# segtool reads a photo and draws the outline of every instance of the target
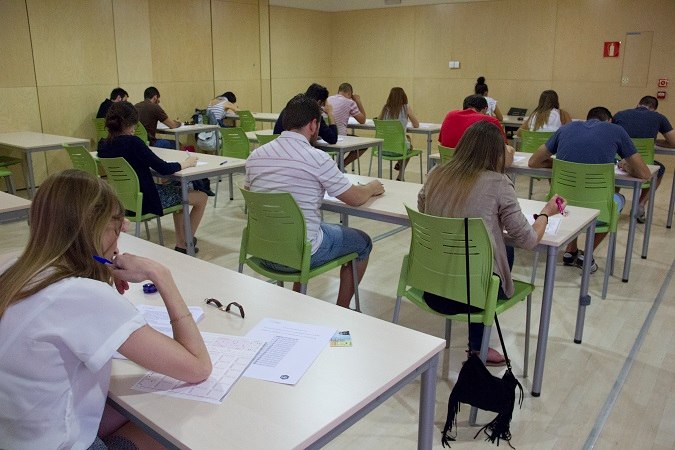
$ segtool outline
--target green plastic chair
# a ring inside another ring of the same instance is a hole
[[[146,145],[149,145],[149,140],[147,131],[143,125],[139,122],[136,124],[135,133],[133,133],[144,141]]]
[[[255,119],[250,111],[246,110],[240,110],[236,112],[239,118],[239,127],[244,130],[244,132],[256,131],[256,123]]]
[[[314,269],[310,269],[311,244],[306,235],[306,223],[301,210],[290,193],[254,192],[240,188],[248,211],[247,226],[243,229],[239,260],[239,272],[242,274],[244,263],[259,274],[277,281],[278,286],[283,286],[284,282],[301,282],[301,293],[306,294],[307,284],[310,279],[355,260],[357,253],[351,253],[331,261]],[[285,265],[296,270],[293,272],[274,271],[263,265],[262,260]],[[358,288],[358,280],[356,264],[351,264],[355,283],[355,310],[360,311]]]
[[[221,136],[221,147],[219,153],[220,156],[242,159],[247,159],[250,154],[250,147],[251,145],[246,135],[246,132],[240,127],[229,127],[225,128],[220,128]],[[230,200],[233,200],[233,174],[229,173],[229,184]],[[219,175],[214,198],[214,207],[217,207],[218,193],[218,188],[220,184],[221,177]]]
[[[609,276],[613,271],[616,242],[616,235],[619,216],[618,205],[614,202],[615,180],[614,164],[584,164],[554,159],[553,164],[551,186],[548,196],[548,200],[555,194],[562,196],[570,205],[596,209],[600,211],[596,224],[596,232],[604,233],[609,231],[610,235],[602,294],[602,299],[606,297]]]
[[[374,119],[375,129],[376,130],[375,137],[385,140],[382,144],[382,159],[390,162],[390,178],[393,178],[392,161],[403,161],[415,156],[420,157],[420,182],[423,182],[422,160],[421,156],[422,150],[407,149],[405,131],[400,121],[396,120],[384,120]],[[377,156],[377,149],[375,146],[372,151],[369,167],[369,177],[371,173],[373,157]],[[401,179],[405,182],[404,171],[401,171]]]
[[[441,164],[445,164],[446,163],[451,159],[453,158],[455,149],[453,148],[448,147],[438,144],[438,148],[440,155],[440,160]]]
[[[0,169],[9,171],[8,167],[18,164],[23,164],[23,159],[9,156],[0,155]],[[11,191],[15,191],[11,178],[9,178],[9,175],[3,175],[0,177],[5,177],[6,182],[8,191],[10,190],[10,186],[11,184]],[[11,170],[10,173],[11,176]]]
[[[132,222],[136,224],[135,231],[135,236],[140,238],[140,226],[141,222],[145,223],[147,239],[149,240],[150,236],[147,221],[156,219],[158,229],[160,245],[164,245],[160,216],[150,213],[142,214],[142,208],[143,194],[140,190],[138,178],[137,174],[125,159],[121,157],[115,158],[99,158],[98,161],[103,167],[107,175],[107,180],[113,187],[123,204],[126,211],[125,216]],[[163,215],[169,214],[182,210],[182,204],[180,204],[163,209]]]
[[[398,324],[402,297],[406,298],[421,309],[446,318],[446,349],[450,345],[451,321],[468,322],[467,314],[444,315],[430,308],[422,298],[425,291],[466,304],[466,272],[464,219],[433,216],[418,212],[406,206],[411,225],[411,241],[409,253],[403,257],[397,292],[397,298],[392,321]],[[485,363],[491,330],[495,314],[500,314],[514,306],[522,300],[527,299],[526,335],[524,363],[524,373],[527,377],[530,328],[531,294],[535,287],[531,284],[513,279],[515,290],[512,297],[504,300],[498,299],[499,277],[493,273],[493,251],[490,236],[481,218],[469,218],[470,269],[471,285],[471,305],[485,310],[481,313],[471,313],[472,323],[481,323],[485,326],[480,356]]]
[[[256,133],[257,140],[260,145],[263,145],[275,139],[280,135],[278,134],[262,134]]]
[[[653,138],[631,138],[632,141],[643,160],[647,165],[653,165],[654,163],[655,147],[654,149],[655,142]],[[650,182],[644,182],[641,187],[645,189],[650,187]]]
[[[0,168],[0,178],[4,178],[6,187],[9,194],[15,195],[16,193],[12,180],[12,174],[11,170],[4,168]]]
[[[105,126],[105,118],[96,118],[92,119],[94,124],[96,135],[96,142],[98,142],[102,139],[106,139],[108,136],[108,132]]]
[[[93,156],[81,145],[74,145],[64,144],[64,148],[68,153],[74,168],[88,173],[96,177],[99,176],[97,163]]]
[[[520,151],[528,153],[534,153],[541,145],[546,143],[550,137],[555,133],[553,132],[543,132],[524,130],[521,133],[521,144]],[[530,177],[529,184],[528,199],[532,199],[533,187],[533,183],[535,179],[539,180],[542,178],[534,177]]]

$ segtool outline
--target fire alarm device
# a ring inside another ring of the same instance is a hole
[[[668,86],[669,80],[666,78],[662,78],[658,79],[657,87],[662,88],[664,88]]]
[[[658,91],[656,96],[658,97],[656,98],[661,100],[666,98],[666,92],[664,91]]]

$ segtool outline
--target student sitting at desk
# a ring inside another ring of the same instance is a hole
[[[186,168],[196,166],[198,158],[190,154],[183,162],[167,162],[156,156],[134,132],[138,119],[138,114],[134,106],[127,102],[120,102],[114,104],[110,109],[106,118],[106,126],[109,131],[109,137],[98,144],[98,157],[103,158],[123,157],[132,167],[137,174],[139,179],[140,189],[143,194],[142,214],[150,213],[162,216],[164,208],[182,203],[182,199],[178,188],[170,184],[154,184],[150,168],[163,175],[171,174]],[[189,190],[189,203],[192,207],[190,214],[190,221],[192,230],[195,234],[203,216],[208,196],[203,192],[195,190]],[[173,213],[176,238],[175,250],[186,254],[186,244],[184,235],[183,218],[184,211]],[[195,246],[195,254],[199,251]],[[177,157],[182,153],[176,152]]]
[[[543,237],[549,217],[559,213],[555,196],[545,205],[540,214],[535,216],[534,224],[530,225],[521,211],[513,183],[505,173],[506,165],[505,151],[506,147],[500,130],[491,123],[480,121],[467,128],[455,150],[454,156],[447,164],[434,166],[418,196],[418,210],[427,214],[448,217],[479,217],[483,219],[488,230],[491,234],[494,254],[493,270],[500,278],[499,298],[505,299],[513,295],[514,289],[511,273],[514,256],[513,247],[507,247],[504,242],[504,229],[519,248],[533,249]],[[465,313],[468,305],[425,292],[424,298],[429,307],[444,314],[454,314]],[[481,323],[471,324],[471,351],[478,353],[481,346],[483,327]],[[496,349],[488,348],[487,364],[500,365],[504,363],[504,358]]]
[[[555,90],[546,90],[541,93],[538,105],[529,117],[526,119],[518,130],[516,135],[521,136],[521,130],[543,132],[550,132],[555,131],[563,125],[571,122],[571,116],[565,111],[560,109],[558,96]]]
[[[156,138],[157,123],[161,122],[169,128],[177,128],[181,126],[181,122],[169,118],[166,113],[160,105],[160,94],[157,88],[153,87],[148,87],[144,92],[144,101],[137,103],[135,106],[138,112],[139,121],[145,128],[147,132],[150,145],[163,148],[174,149],[176,144],[175,140],[159,139]]]
[[[337,143],[338,137],[338,131],[333,114],[332,105],[327,102],[329,92],[327,88],[316,83],[314,83],[309,86],[304,95],[315,100],[321,108],[322,116],[320,119],[320,127],[318,132],[318,136],[329,144],[333,144]],[[274,127],[273,134],[280,134],[284,131],[283,120],[285,109],[280,112]],[[322,118],[325,113],[327,122]]]
[[[618,165],[632,176],[646,180],[650,178],[650,171],[643,161],[625,130],[619,126],[611,123],[613,114],[605,107],[594,107],[588,112],[586,121],[571,122],[558,129],[549,140],[536,151],[530,158],[528,163],[529,167],[538,168],[552,168],[552,156],[556,154],[558,159],[577,163],[592,164],[614,163],[617,153],[622,159]],[[578,250],[577,242],[575,238],[568,246],[563,256],[563,264],[583,268],[584,254]],[[614,193],[614,200],[620,212],[625,204],[625,197],[619,193]],[[595,249],[608,233],[595,233],[594,249]],[[597,272],[598,267],[593,259],[591,266],[591,273]]]
[[[486,100],[488,104],[488,108],[486,114],[496,118],[499,122],[503,121],[503,116],[497,104],[496,100],[488,95],[489,93],[488,87],[486,83],[485,77],[480,76],[477,80],[475,87],[475,94],[483,96]]]
[[[218,123],[221,127],[225,127],[224,121],[225,115],[228,110],[236,113],[238,109],[236,104],[237,98],[233,92],[228,91],[210,101],[209,105],[207,107],[207,115],[209,119],[209,123]]]
[[[199,331],[168,269],[155,261],[129,254],[118,254],[118,235],[125,230],[124,208],[107,182],[77,170],[67,170],[50,176],[43,182],[31,206],[29,225],[29,239],[23,254],[0,269],[0,405],[0,449],[105,449],[107,445],[119,449],[144,448],[155,442],[132,424],[128,422],[103,441],[96,435],[102,420],[110,379],[112,358],[116,351],[143,367],[191,383],[201,382],[211,374],[211,361]],[[174,340],[149,327],[134,306],[120,295],[133,283],[149,280],[155,284],[170,315]],[[104,258],[98,263],[92,256]]]
[[[408,98],[402,87],[392,87],[386,102],[382,109],[378,119],[383,120],[399,120],[405,131],[407,128],[409,120],[413,128],[419,128],[419,122],[408,102]],[[405,170],[408,160],[396,162],[395,168],[399,173],[396,179],[400,181]],[[406,145],[409,149],[412,145],[410,136],[406,134]]]

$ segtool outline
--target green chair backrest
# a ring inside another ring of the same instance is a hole
[[[455,149],[453,148],[448,147],[438,144],[438,148],[440,155],[441,160],[441,164],[443,164],[447,162],[451,159],[453,158]]]
[[[280,135],[278,134],[262,134],[256,133],[257,140],[260,145],[263,145],[275,139]]]
[[[616,229],[617,207],[614,201],[615,179],[614,164],[585,164],[553,159],[552,177],[550,189],[548,196],[549,200],[554,194],[562,195],[569,205],[596,209],[601,212],[597,220],[607,224],[612,232]]]
[[[238,127],[232,128],[220,128],[222,139],[220,155],[230,157],[241,159],[247,159],[250,154],[250,143],[243,129]]]
[[[74,168],[88,173],[98,178],[98,168],[94,158],[82,145],[74,145],[64,144],[64,147],[68,153]]]
[[[95,127],[96,135],[96,142],[98,142],[102,139],[106,139],[108,136],[108,132],[105,126],[105,118],[94,118],[93,121]]]
[[[408,259],[408,270],[406,283],[410,286],[467,304],[466,287],[465,232],[463,218],[452,218],[433,216],[421,213],[406,206],[411,225],[411,241]],[[491,298],[496,298],[496,291],[491,292],[499,287],[492,285],[493,251],[490,237],[482,218],[470,218],[468,223],[469,235],[469,267],[471,283],[471,305],[484,309],[486,301]]]
[[[256,130],[256,122],[251,112],[247,110],[240,110],[236,112],[239,118],[239,127],[243,129],[245,132],[254,131]]]
[[[142,214],[142,205],[143,195],[140,189],[139,181],[136,173],[126,160],[120,156],[115,158],[99,158],[99,163],[103,166],[106,173],[108,182],[112,185],[115,191],[122,202],[126,210],[134,214],[133,216],[126,216],[133,221],[139,221]]]
[[[521,144],[520,151],[530,153],[534,153],[541,145],[546,143],[551,136],[552,136],[554,132],[543,132],[523,130],[521,134]]]
[[[375,127],[375,138],[383,139],[382,150],[384,152],[394,153],[398,155],[404,155],[407,153],[405,131],[400,121],[396,120],[383,120],[375,119],[373,120]]]
[[[642,157],[643,161],[647,164],[650,165],[654,163],[654,155],[655,151],[654,146],[654,138],[631,138],[632,141],[636,148],[638,152]]]
[[[304,217],[299,207],[290,193],[254,192],[240,188],[245,201],[248,216],[243,238],[246,242],[245,249],[246,254],[261,259],[281,264],[299,270],[309,271],[309,262],[311,255],[311,245],[306,236],[306,226]]]
[[[147,145],[149,145],[149,140],[148,136],[147,131],[143,125],[139,122],[136,125],[135,132],[134,134],[143,140],[146,144]]]

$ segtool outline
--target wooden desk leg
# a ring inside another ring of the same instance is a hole
[[[552,305],[558,248],[551,246],[547,248],[547,258],[541,309],[539,331],[537,343],[536,355],[533,379],[532,392],[532,397],[539,397],[541,393],[541,389],[543,378],[546,351],[548,335]]]
[[[437,370],[440,353],[437,353],[434,357],[430,359],[427,368],[421,375],[421,384],[419,414],[418,441],[418,450],[431,450],[433,446],[434,422]]]
[[[590,255],[584,257],[584,266],[583,266],[578,310],[575,331],[574,342],[580,344],[582,340],[585,317],[586,308],[591,302],[591,298],[588,294],[590,275],[591,275],[590,271],[593,259],[593,245],[595,234],[595,220],[593,220],[587,229],[586,234],[586,240],[585,244],[584,255]],[[610,270],[607,266],[604,270]]]
[[[641,192],[641,181],[637,181],[633,183],[633,196],[630,217],[629,229],[627,242],[622,281],[624,282],[628,282],[634,241],[637,222],[637,218],[639,206],[639,199]]]
[[[651,228],[653,220],[653,216],[655,196],[656,189],[657,175],[657,171],[652,177],[650,184],[650,189],[645,227],[642,252],[641,258],[646,260],[648,251],[650,235]]]

